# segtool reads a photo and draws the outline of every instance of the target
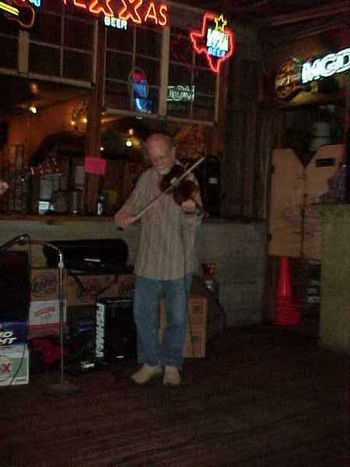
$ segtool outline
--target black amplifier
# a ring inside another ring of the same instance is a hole
[[[113,298],[100,299],[96,303],[96,335],[95,356],[97,361],[105,363],[117,363],[122,360],[134,359],[136,356],[136,329],[133,317],[133,301],[131,298],[117,297]]]
[[[31,288],[30,277],[29,261],[27,253],[22,251],[2,251],[0,254],[0,321],[27,321],[29,313]]]

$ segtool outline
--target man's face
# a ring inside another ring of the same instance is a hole
[[[174,163],[175,155],[175,149],[169,146],[167,139],[160,135],[150,136],[146,142],[146,146],[148,153],[149,158],[153,166],[155,167],[159,174],[164,175],[168,173],[172,167]]]

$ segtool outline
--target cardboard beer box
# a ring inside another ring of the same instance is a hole
[[[186,333],[185,342],[183,352],[183,358],[204,358],[206,354],[206,329],[201,326],[195,326],[191,328],[188,327]]]
[[[206,354],[207,330],[207,297],[192,294],[189,299],[188,312],[188,316],[183,354],[183,358],[204,358]],[[166,317],[164,301],[162,299],[160,307],[160,311],[159,326],[160,324],[159,334],[160,338],[162,337],[166,323]]]
[[[28,384],[29,380],[29,353],[27,344],[18,344],[0,348],[0,386],[10,386],[15,385]]]
[[[207,298],[203,296],[197,295],[191,295],[189,301],[189,324],[192,326],[206,326],[207,320]]]
[[[67,298],[68,306],[94,305],[97,299],[106,298],[110,298],[118,296],[128,296],[132,294],[133,286],[133,277],[130,275],[117,275],[109,274],[107,275],[88,275],[68,276],[67,281]]]
[[[0,350],[4,346],[19,345],[17,344],[23,343],[23,344],[27,342],[27,322],[22,320],[15,320],[13,321],[0,321]]]
[[[59,334],[60,309],[59,300],[49,300],[45,301],[37,301],[31,302],[29,314],[29,320],[28,333],[29,337],[40,336],[52,334]],[[64,324],[66,321],[66,301],[64,301],[63,318]]]
[[[188,308],[188,326],[199,326],[206,327],[207,319],[207,298],[203,296],[197,295],[191,295],[189,299]],[[160,325],[162,328],[165,324],[166,320],[165,307],[163,299],[160,306]]]
[[[31,269],[31,301],[54,300],[59,300],[59,270],[52,268],[51,269],[45,268],[38,269]],[[66,279],[66,275],[64,271],[63,278],[63,283],[62,285],[64,291],[65,289]]]
[[[187,326],[184,345],[183,352],[183,358],[204,358],[206,354],[206,328],[202,326],[197,326],[191,327]],[[163,336],[165,325],[164,325],[159,328],[159,339],[162,340]]]

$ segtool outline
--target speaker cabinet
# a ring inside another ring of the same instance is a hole
[[[30,301],[30,274],[28,256],[26,252],[8,251],[0,252],[0,321],[27,320],[29,311]]]
[[[128,298],[116,298],[101,299],[96,302],[96,343],[95,352],[96,360],[106,363],[117,363],[122,360],[132,359],[136,357],[136,329],[133,317],[133,300]]]

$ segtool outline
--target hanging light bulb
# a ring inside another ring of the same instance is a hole
[[[125,143],[128,148],[130,148],[134,145],[133,144],[132,140],[128,138]]]

